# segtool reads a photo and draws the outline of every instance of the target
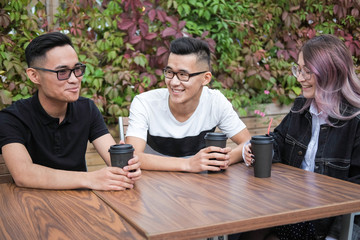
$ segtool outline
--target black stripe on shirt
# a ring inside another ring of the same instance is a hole
[[[148,131],[147,138],[147,144],[154,150],[160,153],[168,156],[177,157],[182,157],[194,155],[198,152],[205,147],[205,143],[204,136],[209,132],[214,132],[216,127],[213,128],[213,129],[200,132],[198,136],[191,136],[178,139],[174,138],[157,136],[151,136]]]

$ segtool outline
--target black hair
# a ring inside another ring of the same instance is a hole
[[[170,47],[170,52],[179,55],[197,54],[197,60],[199,61],[203,61],[207,62],[210,71],[211,68],[210,63],[210,50],[208,44],[204,41],[201,40],[188,37],[183,37],[175,39],[171,42]]]
[[[53,48],[60,46],[69,45],[73,47],[71,40],[68,36],[59,32],[51,32],[39,36],[32,40],[25,50],[26,62],[27,60],[28,67],[31,67],[34,62],[35,61],[40,58],[44,57],[47,51],[51,50]]]

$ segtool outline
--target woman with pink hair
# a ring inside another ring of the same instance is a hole
[[[356,75],[352,57],[346,45],[338,38],[332,35],[322,35],[313,38],[306,42],[299,53],[297,64],[292,67],[292,72],[302,86],[302,95],[296,99],[291,110],[276,129],[270,134],[274,139],[274,153],[273,162],[279,162],[303,169],[360,184],[360,81]],[[338,239],[340,232],[340,217],[329,218],[289,225],[248,233],[242,234],[241,239],[253,238],[256,233],[256,239],[299,239],[303,240],[310,239]],[[245,163],[250,166],[256,159],[251,150],[251,145],[247,144],[245,148]],[[354,228],[353,239],[360,239],[359,228],[356,224]]]

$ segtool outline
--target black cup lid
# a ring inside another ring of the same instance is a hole
[[[250,139],[250,143],[259,144],[266,144],[273,143],[274,141],[273,137],[268,135],[255,135],[257,136],[252,136],[251,141]]]
[[[130,144],[118,144],[110,146],[109,152],[118,153],[126,153],[133,152],[134,150],[133,146]]]
[[[219,141],[220,139],[220,141],[225,140],[227,140],[227,138],[225,134],[224,133],[210,132],[206,134],[204,138],[204,139],[211,140]]]

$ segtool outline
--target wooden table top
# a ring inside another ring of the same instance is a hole
[[[222,173],[209,174],[205,173],[198,174],[175,172],[143,171],[143,176],[136,184],[134,189],[116,192],[94,191],[97,195],[107,203],[136,229],[149,239],[191,239],[215,236],[258,229],[345,214],[360,211],[360,189],[358,185],[322,175],[306,171],[281,164],[273,164],[271,178],[254,178],[253,173],[253,168],[248,168],[242,164],[235,164]]]
[[[68,239],[145,239],[134,228],[123,220],[120,216],[101,200],[90,190],[72,190],[64,191],[32,189],[16,187],[15,184],[0,184],[0,239]]]

